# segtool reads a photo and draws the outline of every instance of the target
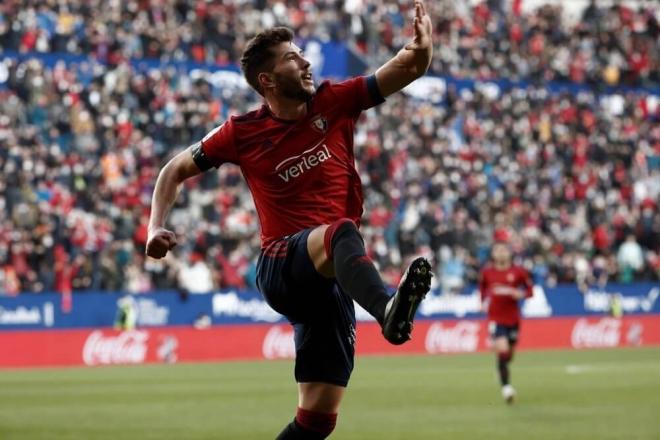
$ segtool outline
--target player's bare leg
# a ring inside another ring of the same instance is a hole
[[[339,407],[345,391],[345,387],[320,382],[298,383],[299,396],[298,401],[298,407],[295,419],[280,433],[276,440],[291,440],[304,439],[309,440],[324,439],[332,433],[336,424]]]
[[[431,265],[423,258],[418,258],[413,261],[402,278],[401,282],[394,296],[390,297],[380,276],[373,263],[366,254],[363,241],[355,223],[348,219],[342,219],[332,224],[319,226],[309,234],[307,243],[308,253],[317,271],[323,276],[335,278],[344,291],[374,317],[381,324],[385,338],[393,344],[401,344],[410,339],[415,313],[419,304],[430,288],[431,275]]]
[[[494,349],[497,356],[498,373],[502,387],[502,395],[505,401],[510,404],[513,403],[515,396],[515,390],[511,385],[509,379],[509,364],[513,355],[513,349],[506,336],[500,336],[494,339]]]
[[[307,383],[298,383],[299,395],[299,407],[306,410],[324,413],[337,413],[342,399],[345,392],[345,387],[331,384],[316,382],[311,382]]]
[[[329,225],[323,225],[312,230],[308,237],[307,243],[307,247],[310,258],[317,272],[327,278],[332,278],[335,276],[333,263],[327,256],[324,243],[324,238],[329,227]]]

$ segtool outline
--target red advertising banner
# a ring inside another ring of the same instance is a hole
[[[11,368],[19,367],[96,365],[212,361],[248,359],[265,359],[292,358],[295,353],[292,327],[287,325],[257,325],[216,326],[206,329],[196,329],[188,327],[170,327],[143,329],[123,332],[107,329],[0,332],[0,367]],[[519,349],[563,349],[604,348],[630,346],[660,345],[660,315],[628,316],[618,320],[611,317],[530,319],[523,322],[520,333]],[[362,323],[358,324],[357,353],[364,355],[387,354],[433,354],[475,352],[489,349],[487,322],[480,320],[417,321],[412,340],[401,346],[392,346],[384,340],[376,323]]]
[[[609,317],[586,318],[582,317],[564,318],[532,319],[521,322],[518,348],[523,350],[530,349],[560,349],[609,348],[629,346],[639,346],[660,345],[660,315],[647,315],[617,319]],[[390,346],[380,335],[378,326],[374,324],[368,330],[359,325],[357,348],[359,354],[384,354],[395,353],[428,354],[473,352],[489,350],[490,346],[487,320],[444,320],[442,321],[421,321],[416,323],[412,340],[401,346]]]

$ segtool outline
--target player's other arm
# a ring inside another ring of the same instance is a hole
[[[414,37],[413,41],[400,50],[395,56],[378,69],[375,73],[377,84],[382,96],[386,97],[402,89],[416,79],[424,75],[430,66],[433,51],[432,42],[432,27],[430,18],[426,13],[423,1],[415,0]]]
[[[533,283],[532,279],[530,275],[525,269],[519,267],[518,272],[519,272],[518,285],[519,288],[512,289],[512,297],[519,300],[525,299],[529,298],[533,296]]]
[[[148,228],[148,238],[146,248],[146,255],[155,258],[163,258],[176,244],[176,238],[175,233],[164,228],[166,219],[177,197],[181,185],[186,179],[198,175],[203,171],[193,158],[193,152],[199,147],[195,145],[181,152],[174,157],[163,167],[158,176],[152,198],[150,218]]]
[[[481,309],[483,313],[487,313],[489,304],[489,299],[487,296],[487,284],[485,275],[483,271],[480,275],[479,284],[479,289],[481,301]]]

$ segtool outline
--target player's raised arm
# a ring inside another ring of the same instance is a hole
[[[203,171],[193,158],[193,154],[196,146],[192,146],[178,154],[167,163],[161,170],[157,179],[152,199],[150,219],[148,229],[148,238],[146,248],[146,255],[155,258],[163,258],[176,244],[176,235],[164,227],[165,221],[176,199],[181,183],[187,179],[199,174]]]
[[[413,41],[400,50],[395,56],[378,69],[375,73],[377,83],[382,96],[386,97],[402,89],[416,79],[424,75],[430,65],[433,51],[432,40],[432,27],[430,18],[426,13],[423,1],[415,0],[414,36]]]

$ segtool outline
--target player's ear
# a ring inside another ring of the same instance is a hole
[[[261,86],[262,90],[264,90],[275,87],[274,76],[272,73],[264,72],[262,72],[258,74],[257,79],[259,83]]]

